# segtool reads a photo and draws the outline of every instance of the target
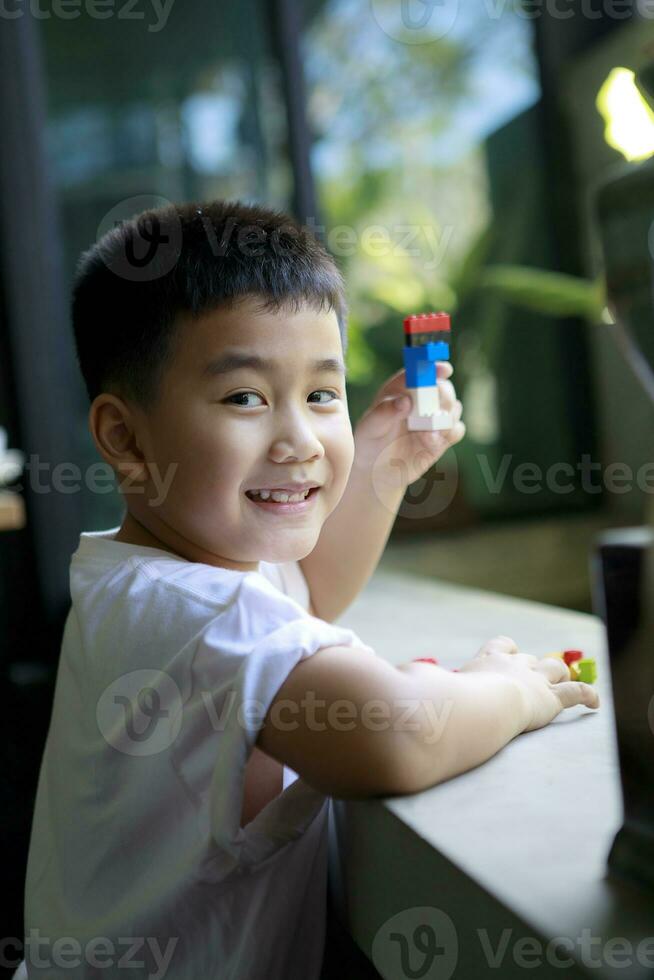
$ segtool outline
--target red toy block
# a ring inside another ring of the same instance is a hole
[[[435,312],[407,316],[403,321],[404,331],[405,334],[419,333],[430,333],[451,330],[451,322],[450,315],[444,312]]]
[[[415,659],[411,662],[427,662],[432,663],[438,665],[438,660],[434,658],[430,658],[426,657],[428,658],[413,658]]]
[[[569,667],[571,663],[575,662],[584,658],[584,654],[578,650],[567,650],[563,652],[563,660]]]

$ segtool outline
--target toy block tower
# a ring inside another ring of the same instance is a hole
[[[438,430],[451,428],[452,420],[449,412],[441,410],[437,382],[436,362],[449,359],[451,327],[449,314],[442,312],[410,315],[403,320],[405,343],[403,351],[407,390],[413,401],[413,409],[407,420],[408,430]]]

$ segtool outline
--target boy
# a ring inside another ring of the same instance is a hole
[[[373,573],[404,492],[464,431],[448,365],[439,365],[444,403],[456,419],[450,433],[406,433],[403,371],[388,380],[352,434],[347,408],[344,363],[347,344],[343,282],[331,258],[316,239],[285,215],[241,203],[214,202],[148,211],[106,234],[80,261],[74,289],[73,320],[79,360],[91,403],[88,423],[98,451],[117,475],[127,510],[120,528],[83,534],[71,564],[71,608],[63,638],[52,716],[39,781],[27,872],[25,965],[28,977],[165,977],[181,980],[318,980],[325,930],[327,797],[358,798],[414,792],[480,764],[521,732],[547,725],[565,706],[599,704],[591,686],[569,682],[566,665],[521,654],[506,637],[491,641],[456,674],[421,662],[392,667],[348,629],[332,625]],[[434,701],[452,706],[436,745],[429,735]],[[409,723],[401,723],[408,702],[416,706]]]

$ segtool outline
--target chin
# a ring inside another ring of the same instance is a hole
[[[310,539],[303,542],[288,543],[284,545],[280,542],[265,552],[261,551],[258,559],[270,563],[278,563],[294,561],[298,561],[304,558],[311,553],[316,545],[318,538],[317,534]]]

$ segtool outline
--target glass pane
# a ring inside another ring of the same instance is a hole
[[[255,0],[228,5],[196,0],[167,4],[121,5],[79,4],[74,20],[49,15],[39,23],[46,70],[48,105],[47,138],[49,162],[57,193],[63,233],[67,276],[71,277],[78,257],[106,228],[105,217],[117,208],[122,217],[158,203],[218,197],[265,203],[287,209],[291,200],[292,178],[286,151],[286,121],[277,64],[268,48],[268,11]],[[117,490],[102,494],[83,489],[80,495],[83,527],[90,530],[111,526],[121,521],[123,506]],[[88,400],[80,377],[71,423],[77,428],[81,472],[100,460],[87,428]]]
[[[652,53],[654,49],[654,19],[651,13],[626,24],[618,24],[612,32],[575,60],[561,77],[559,95],[569,123],[573,167],[582,209],[585,270],[590,279],[605,273],[611,305],[637,344],[635,353],[617,342],[616,333],[610,323],[600,324],[591,332],[592,356],[600,397],[598,407],[602,436],[602,472],[613,514],[633,523],[653,519],[651,446],[652,388],[654,365],[654,310],[652,286],[654,243],[654,114],[652,110]]]
[[[455,451],[467,501],[483,516],[570,507],[572,498],[544,486],[539,494],[524,492],[512,477],[523,461],[546,467],[579,457],[568,397],[573,386],[562,369],[567,354],[547,307],[526,311],[510,306],[501,291],[482,288],[483,278],[492,263],[555,268],[547,206],[547,186],[539,108],[540,92],[532,23],[517,4],[428,3],[411,0],[328,0],[307,23],[304,39],[310,121],[315,139],[313,157],[327,244],[344,267],[351,306],[350,403],[355,421],[383,380],[402,367],[402,318],[411,313],[443,309],[452,313],[454,379],[465,406],[467,437]],[[587,506],[580,489],[571,496]],[[509,468],[502,479],[502,463],[509,456]]]

